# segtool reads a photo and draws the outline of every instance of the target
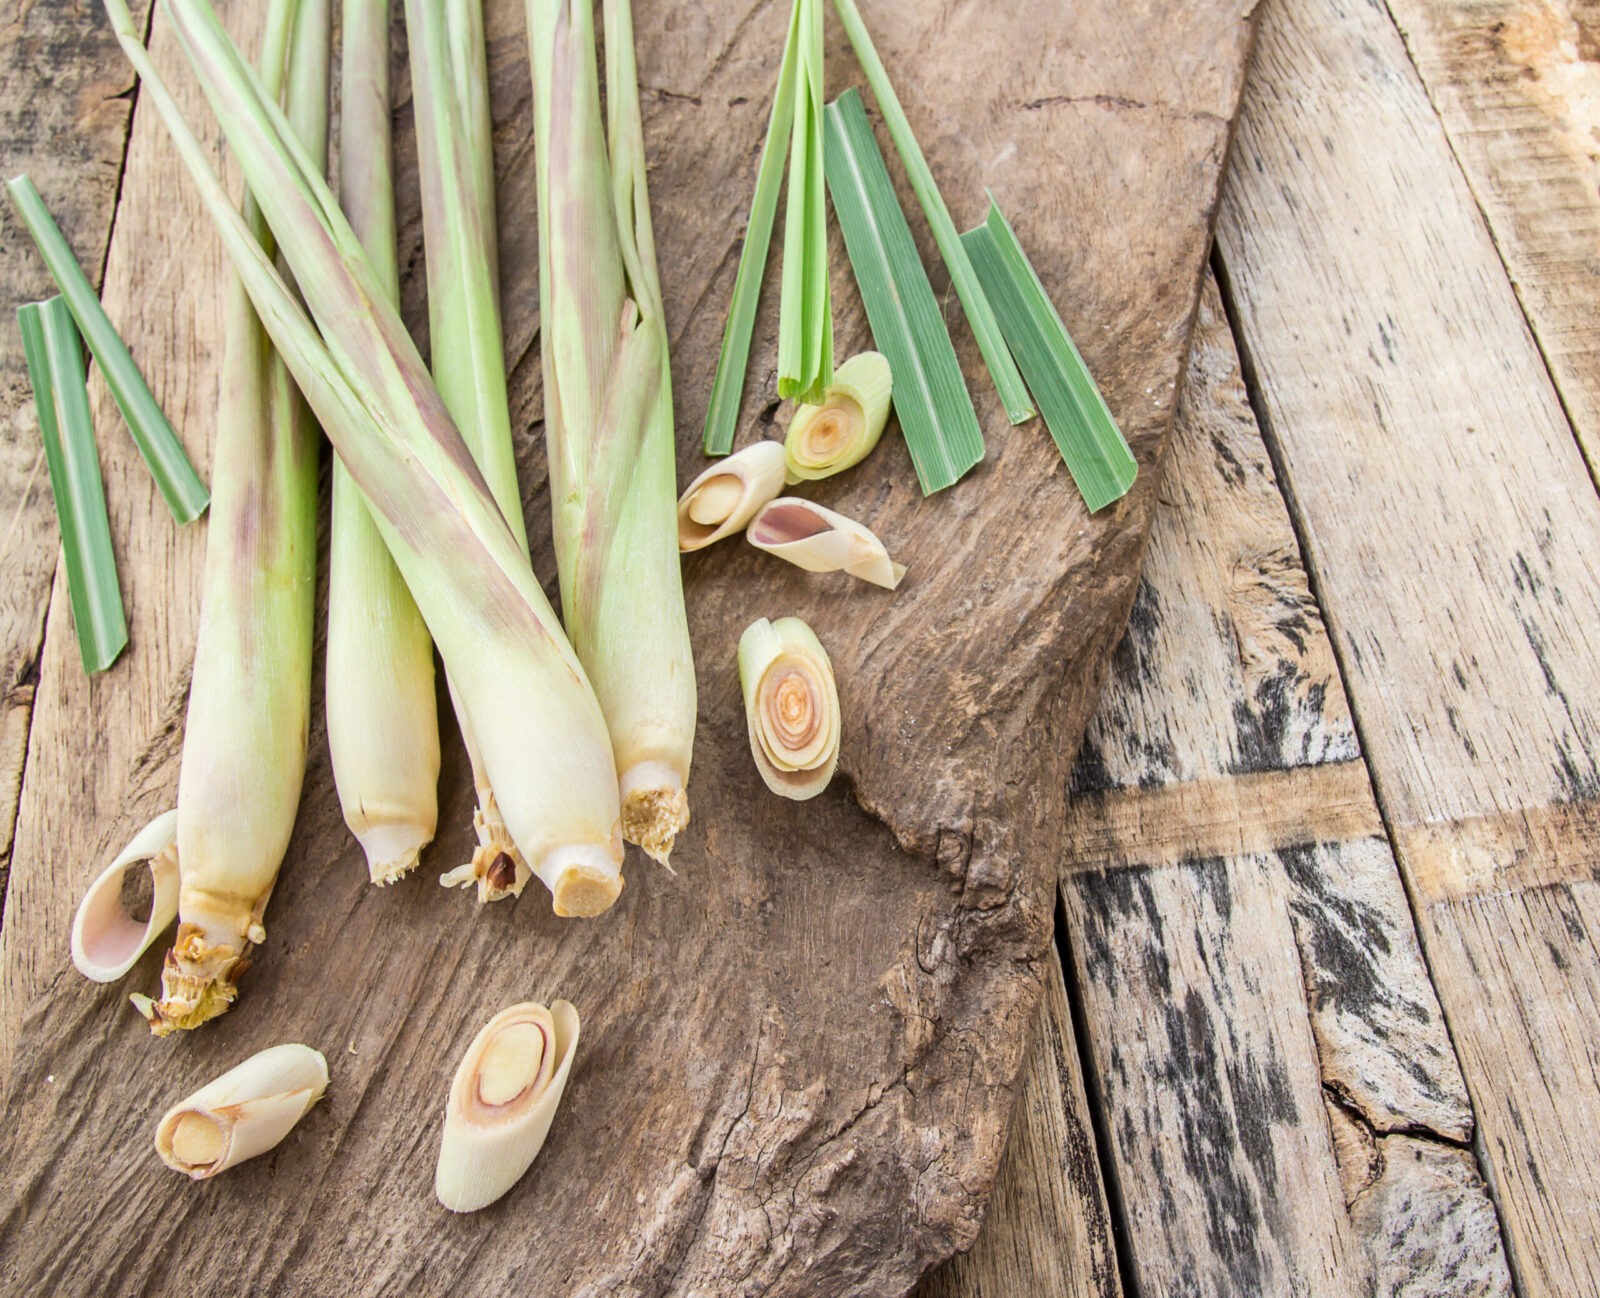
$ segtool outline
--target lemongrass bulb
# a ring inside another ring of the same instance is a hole
[[[127,973],[156,938],[173,922],[178,912],[179,874],[176,841],[177,812],[172,810],[162,814],[143,828],[90,886],[76,911],[71,936],[71,948],[74,964],[86,977],[101,983],[114,981]],[[128,914],[121,901],[122,882],[128,870],[139,864],[148,867],[151,876],[152,894],[148,918],[141,922]]]
[[[784,445],[788,482],[823,479],[856,465],[874,449],[882,434],[890,408],[892,384],[889,362],[879,352],[869,351],[857,355],[836,370],[820,405],[800,404],[788,428]]]
[[[511,1007],[491,1019],[474,1039],[460,1062],[451,1084],[436,1176],[436,1196],[445,1207],[456,1212],[473,1212],[501,1198],[529,1168],[545,1142],[568,1079],[580,1031],[578,1013],[570,1003],[560,999],[548,1007],[528,1001]]]
[[[775,794],[798,801],[814,797],[826,787],[836,768],[841,732],[840,703],[830,658],[811,628],[799,618],[788,617],[771,622],[761,618],[747,627],[740,640],[738,659],[750,744],[761,777]]]
[[[757,512],[781,493],[785,480],[785,445],[774,441],[760,441],[708,467],[689,486],[679,499],[677,510],[679,550],[684,553],[700,549],[744,529]]]
[[[756,547],[812,572],[842,571],[885,588],[895,589],[906,572],[905,566],[891,560],[881,540],[862,524],[807,500],[795,497],[781,497],[767,504],[747,526],[747,539]]]
[[[258,1052],[166,1112],[156,1129],[155,1146],[166,1165],[197,1180],[204,1180],[275,1147],[322,1096],[329,1080],[326,1061],[319,1051],[301,1044],[283,1044]]]

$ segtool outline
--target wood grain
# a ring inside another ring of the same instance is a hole
[[[48,640],[18,836],[4,974],[15,1055],[4,1140],[15,1180],[0,1225],[6,1279],[35,1292],[126,1292],[178,1284],[265,1293],[494,1291],[516,1281],[576,1293],[879,1293],[903,1291],[928,1264],[971,1242],[993,1179],[1043,975],[1067,770],[1134,591],[1251,27],[1248,3],[1214,0],[1177,11],[1031,1],[996,12],[945,5],[866,13],[901,84],[906,108],[960,221],[977,218],[984,182],[995,186],[1097,373],[1145,472],[1130,498],[1090,520],[1041,430],[1006,428],[968,336],[956,332],[991,437],[989,461],[958,488],[923,502],[898,438],[820,497],[877,528],[912,573],[896,596],[792,571],[735,544],[698,555],[687,568],[702,703],[692,825],[670,877],[633,862],[622,903],[601,924],[559,924],[540,895],[481,913],[425,878],[376,892],[340,823],[319,728],[298,829],[240,1006],[189,1041],[150,1042],[114,990],[87,990],[65,966],[65,925],[75,889],[172,785],[199,554],[138,550],[128,566],[143,608],[163,610],[93,701],[66,672],[64,637]],[[683,430],[699,429],[784,22],[775,0],[747,8],[641,5],[637,17],[652,186]],[[456,1056],[484,1018],[510,1000],[563,994],[581,1007],[585,1040],[558,1125],[534,1174],[492,1210],[449,1220],[430,1198],[437,1104]],[[202,429],[209,410],[217,294],[213,245],[153,126],[139,113],[107,285],[185,306],[143,322],[181,424]],[[747,753],[733,659],[739,629],[773,611],[806,616],[834,654],[847,719],[840,781],[804,808],[764,797]],[[160,1105],[266,1040],[309,1039],[335,1064],[329,1097],[276,1153],[197,1191],[154,1163],[148,1127]],[[500,0],[490,8],[508,342],[532,534],[549,536],[529,353],[533,256],[520,5]],[[424,873],[458,861],[468,838],[466,772],[453,748],[443,778],[443,831]],[[833,283],[841,355],[868,337],[841,254]],[[760,320],[752,373],[762,432],[776,346],[771,309]],[[1006,79],[954,73],[1009,58],[1024,36],[1045,54]],[[828,50],[831,82],[841,89],[853,72],[838,35]],[[225,1252],[211,1248],[203,1221],[241,1223]],[[182,249],[187,293],[161,280]],[[679,471],[699,464],[695,435],[684,434]],[[155,57],[171,67],[174,53],[158,18]],[[119,542],[147,531],[114,510]],[[415,283],[415,230],[402,257]]]
[[[1471,1111],[1368,781],[1328,637],[1306,583],[1289,517],[1247,400],[1231,335],[1214,284],[1203,295],[1157,519],[1134,616],[1078,766],[1061,890],[1093,1068],[1091,1102],[1102,1105],[1138,1293],[1392,1294],[1421,1274],[1442,1294],[1476,1294],[1485,1273],[1508,1291],[1509,1277],[1481,1180],[1468,1178],[1489,1229],[1451,1236],[1464,1191],[1422,1181],[1390,1196],[1400,1207],[1355,1213],[1350,1202],[1387,1192],[1388,1151],[1398,1132],[1422,1132],[1470,1165]],[[1435,1246],[1431,1270],[1388,1266],[1389,1237],[1399,1221]]]
[[[1052,947],[1046,962],[1045,990],[1006,1149],[983,1226],[972,1249],[928,1274],[916,1292],[920,1298],[1119,1298],[1123,1291],[1117,1268],[1111,1224],[1061,963]]]
[[[128,132],[133,80],[104,24],[84,19],[95,7],[24,3],[0,19],[0,181],[25,172],[32,177],[91,280],[98,285],[106,254]],[[16,811],[58,545],[58,533],[16,318],[16,307],[54,294],[53,283],[8,197],[0,197],[0,895],[4,892],[13,843]],[[95,419],[102,445],[127,439],[114,408]],[[129,8],[141,16],[149,6],[136,0]]]
[[[1535,860],[1562,837],[1514,827],[1589,822],[1600,785],[1600,663],[1593,651],[1600,601],[1592,560],[1600,539],[1600,504],[1541,355],[1445,134],[1387,11],[1367,4],[1282,1],[1267,7],[1217,243],[1255,394],[1284,476],[1343,667],[1382,810],[1420,904],[1417,918],[1473,1100],[1481,1144],[1524,1295],[1600,1293],[1600,1194],[1595,1193],[1594,1133],[1600,1126],[1592,996],[1600,960],[1586,910],[1594,904],[1580,862]],[[1455,857],[1435,849],[1461,825],[1464,845],[1490,845]],[[1502,866],[1531,887],[1506,892]]]
[[[1506,268],[1593,473],[1600,475],[1600,160],[1600,10],[1591,0],[1392,0],[1388,4]]]

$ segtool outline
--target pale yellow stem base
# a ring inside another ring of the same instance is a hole
[[[146,1019],[155,1035],[164,1036],[178,1030],[191,1030],[226,1011],[237,997],[237,981],[250,966],[248,941],[242,949],[223,942],[209,944],[203,927],[183,921],[179,927],[174,947],[166,954],[162,977],[162,998],[159,1003],[139,994],[129,998]]]
[[[622,830],[624,839],[639,846],[651,857],[670,870],[669,858],[677,836],[689,823],[689,805],[682,779],[671,767],[662,761],[648,760],[637,763],[622,774],[619,781],[622,804]]]

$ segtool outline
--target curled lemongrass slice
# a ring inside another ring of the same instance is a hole
[[[784,442],[787,478],[790,482],[822,479],[850,468],[866,457],[879,441],[889,414],[892,384],[889,362],[879,352],[869,351],[857,355],[837,369],[820,405],[800,404],[791,422]]]
[[[474,1038],[456,1071],[451,1086],[436,1176],[436,1196],[446,1208],[461,1213],[483,1208],[505,1194],[526,1171],[543,1146],[566,1085],[580,1031],[578,1013],[569,1002],[558,1000],[549,1009],[532,1001],[515,1005],[495,1016]]]
[[[737,651],[751,749],[762,778],[773,792],[793,800],[806,800],[819,794],[831,779],[837,763],[840,740],[840,704],[830,658],[811,628],[799,618],[788,617],[772,622],[760,618],[744,631]]]
[[[329,1081],[326,1061],[319,1051],[301,1044],[283,1044],[254,1055],[167,1111],[158,1126],[155,1138],[156,1151],[168,1166],[197,1180],[204,1180],[276,1146],[323,1094]]]
[[[174,809],[159,816],[137,834],[118,857],[92,882],[75,915],[71,937],[73,963],[86,977],[98,982],[112,982],[127,973],[151,944],[174,920],[178,912],[179,874],[176,840],[177,813]],[[149,867],[152,889],[149,917],[142,922],[129,915],[121,901],[121,889],[126,872],[137,864]]]
[[[767,504],[748,525],[746,536],[753,545],[811,572],[842,571],[888,589],[895,589],[906,572],[905,566],[891,560],[881,541],[864,525],[800,497],[782,497]]]
[[[785,481],[786,457],[784,444],[773,441],[758,441],[703,471],[682,494],[677,505],[679,550],[684,553],[700,549],[744,529],[757,512],[781,493]]]

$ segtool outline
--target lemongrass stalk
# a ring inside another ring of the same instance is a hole
[[[630,9],[616,0],[605,3],[610,146],[602,132],[591,0],[528,0],[528,16],[534,95],[540,230],[541,343],[556,548],[565,622],[605,711],[616,759],[624,836],[664,863],[689,816],[687,790],[695,720],[695,683],[678,559],[673,429],[669,363],[648,200]]]
[[[514,841],[551,893],[559,915],[596,915],[614,903],[622,887],[618,788],[603,713],[521,547],[516,543],[352,229],[277,109],[203,0],[161,0],[305,297],[304,309],[249,232],[144,48],[124,0],[104,0],[121,46],[143,81],[145,95],[162,118],[270,335],[364,496],[438,647],[472,720]]]
[[[252,947],[265,940],[262,919],[293,828],[305,767],[309,716],[316,542],[317,431],[236,278],[229,289],[212,466],[212,498],[201,606],[178,790],[177,848],[180,871],[177,937],[163,969],[161,1000],[133,998],[157,1035],[195,1027],[229,1008]],[[327,53],[330,25],[326,0],[272,0],[260,60],[269,94],[287,77],[295,126],[313,155],[325,150]],[[246,197],[246,221],[263,246],[271,240],[252,201]]]
[[[405,0],[422,197],[433,376],[449,412],[466,441],[514,535],[525,551],[527,542],[509,413],[498,297],[492,138],[481,0]],[[519,894],[532,874],[506,829],[471,725],[457,699],[457,711],[479,801],[474,821],[479,840],[471,861],[441,878],[446,885],[476,885],[480,902]]]
[[[440,756],[432,638],[347,468],[335,456],[330,550],[326,706],[332,766],[345,821],[365,852],[371,881],[382,886],[410,872],[436,831]],[[342,16],[340,200],[391,303],[398,300],[390,130],[389,57],[389,0],[344,0]]]
[[[321,1053],[301,1043],[274,1046],[255,1054],[165,1112],[157,1128],[154,1145],[165,1164],[195,1180],[205,1180],[277,1146],[322,1096],[328,1084],[328,1067]]]

